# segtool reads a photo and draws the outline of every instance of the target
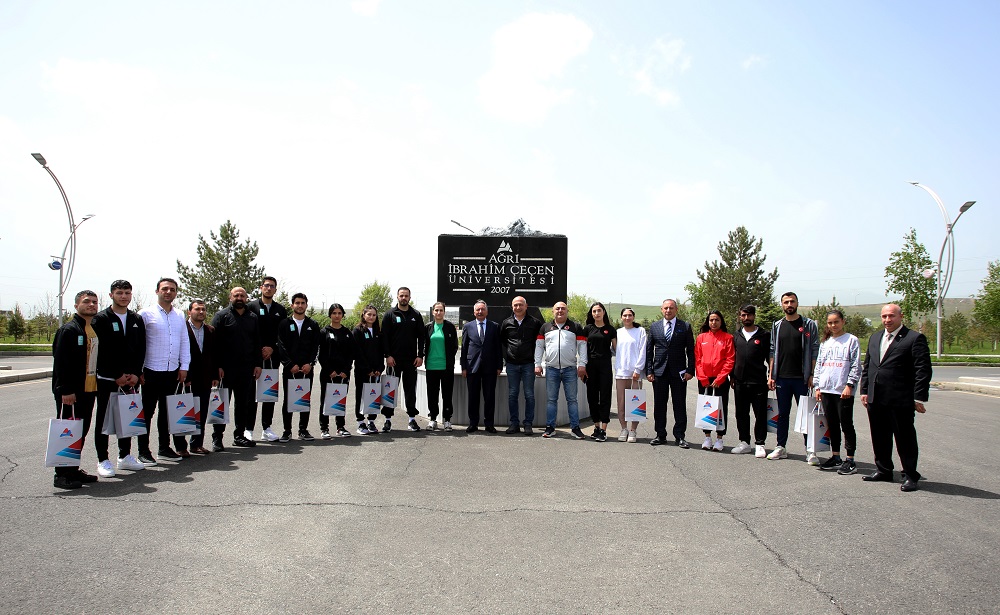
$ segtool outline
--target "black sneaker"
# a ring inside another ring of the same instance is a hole
[[[520,426],[517,424],[513,424],[509,425],[505,432],[507,434],[515,434],[520,432]]]
[[[607,439],[607,434],[606,430],[601,429],[594,439],[598,442],[605,442]]]
[[[391,430],[391,420],[387,418],[384,422],[381,432],[386,433],[390,432]]]
[[[221,440],[213,440],[212,447],[212,452],[224,452],[225,448]]]
[[[595,427],[593,432],[589,437],[594,440],[598,440],[600,433],[600,429],[596,427]]]
[[[555,431],[554,426],[546,426],[546,427],[543,434],[542,433],[542,437],[546,438],[550,438],[553,437]]]
[[[379,434],[379,430],[375,424],[373,420],[368,422],[368,427],[367,427],[369,435]]]
[[[845,459],[841,465],[838,471],[838,475],[849,475],[857,473],[857,467],[853,459]]]
[[[74,477],[73,478],[78,481],[82,483],[93,483],[98,481],[98,477],[87,473],[82,469],[78,469]]]
[[[140,453],[136,459],[145,466],[149,467],[157,465],[157,461],[152,457],[151,453]]]
[[[53,486],[57,488],[69,490],[74,489],[78,489],[82,487],[82,482],[78,480],[74,477],[62,475],[58,475],[54,477]]]
[[[843,460],[838,456],[833,456],[825,462],[820,465],[820,470],[829,471],[837,470],[843,465]]]
[[[342,427],[338,427],[340,428],[337,428],[337,436],[340,437],[351,437],[352,435],[349,431]]]
[[[169,448],[163,448],[158,451],[158,453],[161,458],[178,459],[181,457],[178,453]]]
[[[414,418],[411,418],[408,422],[408,430],[413,432],[417,432],[421,431],[421,429]]]
[[[305,441],[313,441],[314,437],[306,430],[303,430],[298,433],[298,439]]]
[[[248,447],[254,447],[256,443],[246,438],[242,435],[234,436],[234,440],[233,442],[234,446],[247,448]]]
[[[287,431],[284,431],[281,436],[280,436],[278,441],[282,443],[286,443],[290,441],[291,437],[291,432]]]
[[[582,431],[579,427],[574,427],[571,431],[576,440],[582,440],[586,438],[586,437]]]

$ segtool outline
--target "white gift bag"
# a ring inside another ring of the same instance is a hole
[[[362,406],[364,410],[364,414],[377,414],[381,409],[381,385],[379,381],[365,383],[362,393]]]
[[[307,378],[293,378],[288,380],[287,412],[309,412],[311,403],[311,380]]]
[[[83,421],[75,418],[75,408],[71,405],[71,419],[49,419],[46,449],[44,461],[46,467],[79,467],[81,463],[81,456],[83,445],[84,432]]]
[[[396,408],[399,383],[399,377],[388,373],[383,373],[380,380],[381,386],[381,406],[388,408]]]
[[[831,451],[831,443],[829,426],[826,419],[825,414],[822,410],[818,410],[809,414],[809,429],[807,437],[807,450],[813,453],[827,451]]]
[[[808,433],[809,427],[809,415],[815,412],[816,408],[816,402],[815,398],[807,394],[799,397],[796,417],[794,429],[795,432],[804,434]]]
[[[625,419],[628,423],[630,421],[639,422],[646,422],[647,418],[647,398],[646,391],[639,389],[625,389]]]
[[[119,394],[117,400],[115,418],[115,428],[119,438],[125,438],[147,434],[147,428],[141,396],[137,391],[129,394]]]
[[[198,408],[195,403],[193,394],[190,390],[184,391],[183,386],[179,383],[178,388],[181,392],[166,396],[166,402],[168,414],[168,430],[171,435],[185,435],[194,434],[197,430],[199,425]]]
[[[349,386],[345,381],[344,383],[328,383],[326,389],[326,394],[323,400],[323,405],[322,414],[329,416],[346,416],[347,401]]]
[[[695,428],[705,430],[726,430],[725,422],[722,410],[722,401],[720,396],[704,394],[699,394],[696,403],[696,413]],[[715,391],[712,387],[707,391]]]
[[[216,424],[225,425],[230,422],[230,397],[229,390],[221,386],[220,380],[220,386],[212,388],[209,394],[209,398],[208,415],[206,421],[207,424]]]
[[[278,368],[266,368],[261,370],[261,374],[256,381],[256,402],[261,403],[269,402],[274,403],[278,402],[280,384]]]
[[[767,397],[767,415],[766,413],[767,431],[770,433],[777,433],[780,415],[776,398],[772,397]]]

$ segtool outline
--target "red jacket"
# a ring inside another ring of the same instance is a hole
[[[695,341],[695,354],[696,376],[703,386],[710,386],[716,378],[728,376],[734,367],[735,359],[735,352],[732,334],[720,331],[716,332],[709,331],[698,335]]]

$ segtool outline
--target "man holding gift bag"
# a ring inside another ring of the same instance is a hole
[[[98,387],[97,383],[98,337],[91,324],[98,311],[98,297],[93,291],[85,290],[78,293],[75,298],[76,315],[56,332],[53,342],[53,368],[52,385],[57,411],[56,417],[62,419],[81,419],[84,439],[89,429]],[[85,483],[97,482],[98,478],[85,472],[78,466],[55,467],[54,487],[64,489],[78,489]],[[80,445],[82,450],[83,442],[81,438]]]
[[[126,280],[121,279],[113,281],[110,288],[111,306],[94,316],[92,326],[98,337],[102,351],[98,356],[97,371],[98,388],[96,425],[103,426],[106,412],[117,410],[108,406],[111,394],[122,388],[138,388],[143,370],[146,348],[145,325],[141,317],[128,309],[132,299],[132,285]],[[112,477],[116,475],[116,469],[136,471],[145,469],[145,465],[139,462],[131,453],[131,437],[118,437],[118,453],[117,466],[112,466],[109,457],[109,438],[98,427],[95,431],[95,446],[98,457],[98,475],[102,477]]]
[[[770,460],[784,459],[788,457],[786,448],[792,399],[798,404],[800,397],[809,393],[820,343],[818,328],[815,321],[797,313],[798,304],[797,295],[793,292],[786,292],[780,298],[785,317],[772,325],[768,388],[776,392],[779,414],[776,448],[766,458]]]
[[[277,347],[279,326],[288,316],[286,308],[273,299],[277,289],[276,277],[264,276],[260,287],[261,297],[247,303],[247,309],[257,315],[261,345],[260,368],[275,367],[277,360]],[[260,402],[260,413],[262,430],[261,441],[275,442],[279,438],[271,428],[274,412],[275,402]],[[255,400],[253,412],[248,416],[244,436],[252,441],[257,409],[257,404]]]
[[[395,370],[399,374],[405,399],[407,416],[409,416],[408,429],[412,431],[421,431],[415,419],[418,413],[416,406],[416,392],[417,370],[422,364],[426,353],[427,339],[425,326],[421,314],[410,306],[410,289],[401,286],[397,292],[397,305],[388,311],[383,318],[381,329],[381,338],[387,366]],[[388,417],[382,431],[390,431],[391,425]]]
[[[219,367],[219,379],[224,381],[234,400],[233,416],[233,445],[240,447],[254,447],[255,443],[243,435],[256,411],[255,392],[255,381],[260,375],[259,359],[261,355],[258,316],[247,308],[248,295],[243,287],[234,287],[230,293],[230,305],[216,313],[211,324],[216,330],[217,342],[217,360]],[[223,440],[225,425],[215,425],[213,435],[213,452],[224,451]]]
[[[201,432],[190,437],[190,453],[210,454],[204,446],[204,436],[212,388],[219,384],[218,367],[215,354],[216,345],[215,330],[211,325],[206,324],[207,314],[206,304],[203,300],[195,299],[189,302],[188,315],[188,337],[191,359],[188,377],[192,392],[198,401],[199,409],[199,425]],[[215,426],[224,429],[223,425]]]
[[[289,407],[289,379],[297,383],[304,381],[308,382],[311,388],[313,366],[315,365],[320,343],[320,329],[315,321],[305,315],[308,305],[307,296],[302,293],[295,293],[292,298],[292,317],[284,319],[278,327],[277,340],[278,356],[283,367],[282,380],[284,391],[282,414],[284,430],[279,442],[289,442],[292,425],[292,414]],[[314,440],[308,429],[310,414],[308,408],[304,411],[298,412],[299,416],[298,439],[306,441]]]
[[[740,443],[730,451],[735,454],[742,454],[754,451],[757,458],[767,457],[765,447],[767,432],[767,400],[768,396],[767,375],[767,367],[770,350],[770,333],[755,324],[756,310],[755,305],[745,305],[740,310],[739,316],[742,327],[734,336],[735,364],[731,375],[735,402],[735,414]],[[750,447],[750,413],[752,407],[754,416],[754,446]]]

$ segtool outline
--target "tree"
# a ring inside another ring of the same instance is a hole
[[[849,314],[846,313],[843,306],[838,303],[835,296],[833,296],[829,305],[818,304],[809,311],[808,317],[816,321],[819,329],[821,332],[825,330],[827,316],[829,312],[835,309],[840,310],[844,315],[844,331],[854,335],[860,340],[864,339],[872,333],[873,329],[868,319],[861,314],[856,312]]]
[[[987,263],[988,274],[982,281],[982,287],[975,301],[973,312],[976,322],[992,334],[994,342],[1000,337],[1000,260]]]
[[[14,310],[7,322],[7,334],[13,337],[15,344],[19,338],[25,336],[27,332],[27,329],[25,320],[19,304],[15,304]]]
[[[187,298],[200,298],[205,300],[207,309],[210,314],[227,305],[230,289],[241,285],[253,299],[259,295],[258,289],[266,269],[253,263],[259,252],[258,244],[249,239],[239,242],[239,231],[231,221],[227,220],[219,229],[219,235],[209,231],[211,244],[200,235],[197,249],[198,261],[194,267],[189,267],[176,260],[177,269],[180,280],[179,296]]]
[[[369,304],[373,305],[377,310],[380,319],[392,306],[392,297],[390,285],[386,282],[379,282],[377,279],[363,287],[358,299],[350,315],[344,319],[343,325],[352,328],[360,322],[364,307]]]
[[[578,294],[570,292],[566,300],[568,318],[573,321],[582,326],[586,323],[590,308],[593,303],[597,302],[597,300],[585,294]]]
[[[969,321],[965,314],[956,310],[951,315],[944,319],[942,326],[942,339],[944,343],[953,346],[966,340],[969,329]]]
[[[934,264],[924,246],[918,241],[915,230],[911,227],[904,237],[904,245],[900,251],[894,252],[890,255],[889,265],[885,269],[887,282],[886,293],[895,293],[903,297],[896,302],[900,305],[904,318],[916,323],[917,318],[935,309],[936,281],[934,276],[926,277],[924,271],[932,268]]]
[[[740,307],[751,303],[759,308],[774,303],[774,284],[778,277],[778,269],[766,274],[763,268],[767,256],[762,252],[762,240],[751,236],[745,226],[739,226],[728,234],[727,240],[718,244],[720,260],[705,263],[705,271],[696,270],[697,282],[684,286],[690,297],[691,308],[690,317],[694,320],[702,320],[709,310],[719,309],[728,320],[736,321]]]

